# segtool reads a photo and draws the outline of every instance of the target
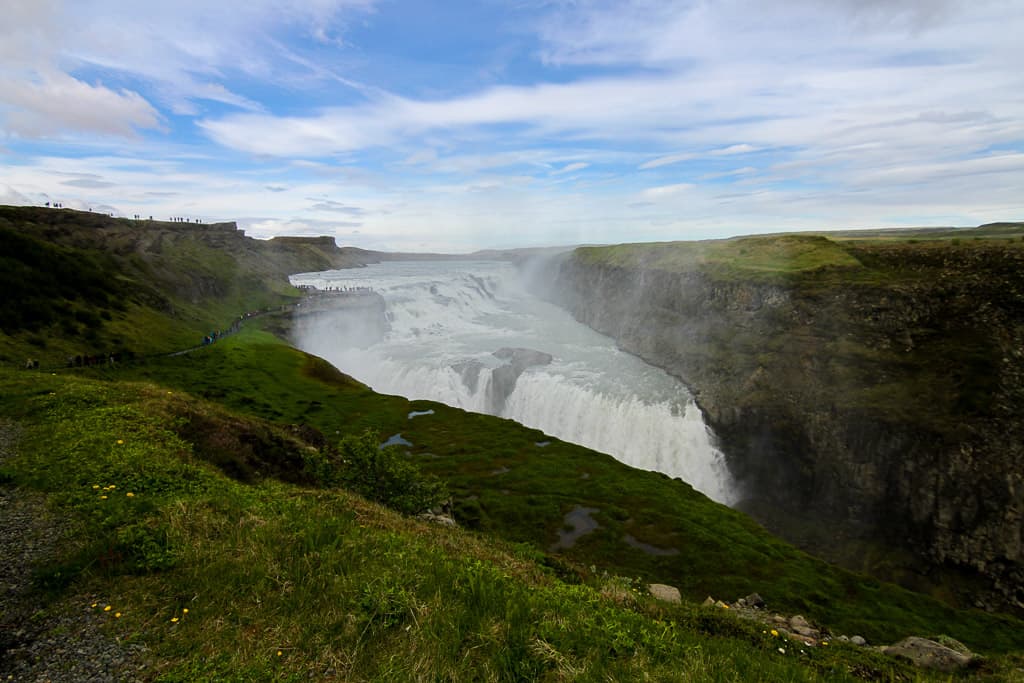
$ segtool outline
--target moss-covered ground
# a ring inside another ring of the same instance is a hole
[[[207,431],[281,429],[179,389],[190,382],[183,367],[177,381],[128,382],[125,374],[107,370],[43,374],[1,371],[0,416],[22,427],[16,455],[0,469],[5,485],[46,493],[54,510],[72,523],[75,540],[58,563],[36,569],[40,611],[68,596],[82,596],[82,608],[104,613],[110,635],[146,645],[154,676],[161,680],[633,680],[932,680],[878,654],[836,643],[803,649],[719,609],[652,602],[635,579],[616,577],[616,566],[589,551],[570,559],[600,563],[589,571],[552,559],[531,543],[547,518],[534,507],[560,514],[562,499],[589,501],[589,495],[539,490],[536,504],[513,482],[505,509],[479,504],[499,521],[519,506],[530,523],[494,534],[444,528],[407,518],[346,492],[262,477],[243,482],[226,475],[225,463],[209,462],[209,439],[182,437],[189,423],[202,423]],[[860,602],[865,625],[891,619],[888,629],[954,633],[986,651],[1015,650],[1018,624],[981,615],[933,614],[910,596],[862,578],[835,583],[840,575],[770,539],[746,521],[689,492],[686,487],[640,473],[629,474],[604,457],[553,441],[548,458],[587,468],[598,482],[617,470],[614,483],[627,493],[681,498],[665,508],[700,526],[682,559],[689,575],[707,571],[711,561],[720,575],[759,565],[777,577],[751,577],[774,602],[783,585],[840,622]],[[225,394],[234,395],[229,376],[253,386],[255,375],[294,391],[322,397],[337,427],[407,420],[404,399],[377,397],[394,406],[371,418],[372,401],[352,424],[344,416],[345,401],[368,402],[365,388],[316,370],[317,361],[253,333],[209,349],[208,359],[222,366]],[[473,479],[457,451],[466,443],[491,467],[484,450],[507,444],[504,462],[529,470],[515,455],[535,434],[499,420],[449,414],[432,404],[441,431],[424,420],[408,435],[434,448],[439,459],[460,460],[466,481]],[[971,670],[970,676],[996,679],[1013,671],[1014,656],[998,656]],[[264,370],[229,361],[257,354]],[[607,490],[600,495],[606,510],[608,497],[628,506],[628,500]],[[561,467],[544,467],[536,474],[557,479]],[[644,500],[654,523],[662,507]],[[505,540],[520,534],[526,544]]]

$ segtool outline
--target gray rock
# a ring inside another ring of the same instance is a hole
[[[817,639],[820,635],[820,631],[812,627],[802,615],[794,615],[789,620],[788,624],[791,631],[799,635],[804,637]]]
[[[973,654],[960,652],[935,641],[919,637],[908,637],[891,646],[884,648],[883,652],[888,655],[908,659],[918,667],[946,672],[951,672],[967,666],[973,658]]]
[[[867,643],[865,639],[859,635],[855,635],[849,639],[852,644],[859,646],[865,646]]]
[[[459,526],[454,518],[445,514],[435,514],[432,512],[425,512],[418,515],[419,519],[444,526],[453,527]]]
[[[749,595],[744,599],[747,606],[757,609],[764,608],[766,604],[762,597],[756,592]]]
[[[495,351],[492,355],[507,362],[503,365],[492,370],[490,381],[486,387],[485,395],[488,411],[494,414],[499,414],[503,408],[506,400],[514,390],[519,376],[529,367],[550,364],[553,359],[552,355],[543,352],[525,348],[510,348],[506,347]],[[466,364],[462,369],[455,366],[466,383],[467,372],[471,371],[470,366]],[[475,372],[480,373],[478,368]]]
[[[650,584],[648,587],[650,594],[657,599],[672,603],[681,603],[681,595],[678,589],[672,586],[661,584]]]

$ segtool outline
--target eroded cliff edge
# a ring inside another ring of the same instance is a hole
[[[586,324],[615,338],[621,347],[681,378],[694,392],[744,492],[743,508],[778,534],[829,559],[936,594],[957,603],[1011,610],[1024,609],[1024,568],[1021,543],[1024,484],[1024,242],[1017,240],[840,241],[818,236],[778,236],[716,242],[581,248],[548,266],[548,296]]]

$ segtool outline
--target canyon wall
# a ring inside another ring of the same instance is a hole
[[[843,243],[821,237],[784,236],[733,240],[715,245],[710,254],[698,243],[580,249],[548,264],[546,295],[593,328],[615,338],[621,347],[681,378],[692,389],[744,492],[742,507],[774,532],[828,559],[936,594],[954,603],[1014,611],[1024,608],[1024,568],[1021,543],[1024,496],[1024,247],[1018,240]]]

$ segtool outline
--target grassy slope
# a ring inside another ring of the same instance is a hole
[[[160,359],[128,372],[133,376],[212,398],[240,411],[286,423],[306,423],[335,436],[371,428],[385,437],[398,433],[414,444],[409,450],[424,470],[447,480],[455,496],[456,513],[463,523],[510,540],[527,542],[544,551],[555,541],[565,513],[577,505],[599,508],[594,517],[602,526],[563,555],[572,563],[676,585],[692,600],[710,595],[731,599],[757,590],[778,610],[803,613],[841,632],[863,634],[875,641],[894,640],[908,634],[942,630],[981,649],[1018,650],[1020,622],[976,612],[957,612],[933,600],[833,568],[772,537],[745,516],[713,502],[680,481],[623,466],[611,457],[553,439],[545,449],[535,444],[550,437],[507,420],[467,412],[434,403],[375,394],[317,359],[282,345],[268,335],[250,331],[186,358]],[[654,546],[678,548],[678,556],[656,557],[628,546],[621,538],[627,533]],[[408,419],[409,411],[433,409],[435,414]],[[495,476],[502,466],[510,471]]]
[[[310,677],[364,680],[636,680],[646,675],[655,680],[906,680],[914,676],[895,661],[839,644],[804,651],[716,608],[656,605],[626,580],[593,575],[587,583],[567,583],[557,578],[538,551],[456,529],[446,529],[405,518],[342,491],[308,488],[267,479],[246,485],[230,479],[203,459],[206,448],[181,438],[182,421],[201,415],[208,421],[248,422],[250,430],[259,421],[231,416],[218,406],[156,384],[93,379],[76,374],[46,375],[0,371],[0,416],[19,421],[24,431],[17,458],[5,462],[0,477],[9,483],[49,493],[53,508],[73,519],[75,541],[62,563],[39,569],[40,606],[65,595],[81,595],[82,608],[112,606],[106,627],[113,635],[146,645],[161,680],[305,680]],[[997,677],[1013,669],[1015,659],[997,659],[971,675]],[[279,346],[278,354],[293,357],[294,352]]]
[[[114,353],[157,353],[196,345],[208,331],[226,327],[243,312],[258,310],[295,300],[300,293],[287,283],[287,274],[307,269],[327,269],[352,260],[322,240],[275,240],[264,242],[248,239],[230,225],[205,226],[119,219],[87,212],[0,206],[0,286],[5,295],[0,308],[0,365],[21,366],[27,357],[38,359],[44,367],[61,367],[69,356]]]
[[[718,614],[686,607],[666,612],[607,584],[600,570],[674,583],[692,598],[738,596],[757,589],[775,609],[803,612],[838,630],[887,641],[909,633],[947,632],[986,652],[1020,650],[1020,623],[981,614],[955,612],[932,601],[827,567],[767,535],[747,519],[660,475],[632,470],[607,457],[558,441],[539,449],[540,433],[500,419],[374,393],[325,364],[252,329],[187,357],[157,359],[138,365],[50,374],[0,370],[0,414],[26,426],[21,458],[5,465],[4,476],[15,484],[49,492],[56,507],[80,525],[81,546],[39,579],[55,596],[92,590],[128,606],[114,630],[149,642],[170,679],[320,675],[326,667],[361,678],[464,678],[469,670],[494,679],[537,675],[634,678],[643,671],[664,679],[692,674],[710,680],[805,680],[849,670],[894,674],[890,666],[848,651],[817,660],[809,669],[775,653],[774,640]],[[371,427],[385,436],[401,431],[422,467],[450,481],[461,520],[506,541],[423,527],[339,491],[312,490],[259,478],[260,472],[288,476],[273,460],[250,465],[248,486],[226,478],[198,460],[221,461],[219,443],[286,443],[287,431],[261,421],[311,424],[332,438]],[[252,299],[231,282],[228,291],[193,302],[150,288],[104,326],[104,334],[122,324],[145,352],[172,348]],[[185,245],[183,250],[138,263],[118,257],[103,272],[145,288],[139,273],[161,269],[149,282],[175,284],[183,266],[200,275],[230,271],[206,245]],[[544,550],[554,539],[564,513],[577,504],[597,507],[601,530],[583,539],[562,561],[507,542],[523,541]],[[648,556],[621,543],[622,533],[682,552],[668,559]],[[16,358],[33,347],[24,329],[0,337]],[[138,494],[130,499],[92,489],[113,484]],[[218,425],[212,439],[183,426]],[[85,243],[59,246],[98,259]],[[588,580],[590,587],[564,584],[554,576]],[[409,420],[408,410],[426,408],[436,413]],[[732,634],[732,638],[705,640],[707,632]],[[84,338],[68,333],[69,349]],[[234,276],[254,274],[244,263]]]

